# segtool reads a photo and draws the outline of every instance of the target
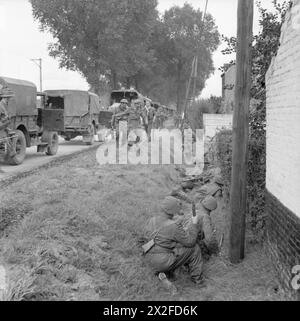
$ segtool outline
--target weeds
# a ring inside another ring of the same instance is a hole
[[[254,251],[241,268],[229,267],[222,258],[216,257],[207,264],[207,288],[200,290],[189,281],[189,276],[185,271],[181,271],[176,285],[181,290],[176,297],[167,297],[159,282],[155,277],[141,254],[140,242],[146,221],[160,210],[158,204],[176,183],[176,172],[172,166],[97,166],[93,153],[81,155],[69,162],[20,180],[1,193],[0,197],[2,217],[6,217],[3,233],[7,236],[0,239],[0,258],[9,269],[10,287],[5,296],[5,300],[167,300],[201,300],[254,299],[268,297],[268,293],[260,286],[255,286],[256,281],[272,284],[275,282],[269,270],[267,259]],[[219,229],[224,229],[223,215],[216,220]],[[276,299],[278,295],[272,294],[269,298]],[[19,194],[16,200],[16,190]]]

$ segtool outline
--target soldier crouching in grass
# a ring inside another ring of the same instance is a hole
[[[199,222],[200,216],[198,215],[192,217],[191,222],[185,230],[182,219],[178,218],[183,215],[181,202],[175,198],[170,196],[165,198],[161,206],[162,211],[161,215],[151,218],[145,230],[150,234],[151,241],[143,246],[145,256],[150,265],[163,283],[173,294],[176,293],[176,287],[168,280],[166,275],[171,276],[177,268],[184,265],[188,266],[192,281],[197,284],[202,284],[203,280],[202,276],[203,266],[203,261],[200,248],[197,242],[198,235],[200,230]]]

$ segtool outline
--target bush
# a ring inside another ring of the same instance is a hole
[[[231,172],[232,164],[232,130],[224,129],[218,132],[214,139],[214,159],[216,164],[221,170],[222,177],[224,182],[223,195],[226,201],[229,201],[230,193]]]
[[[212,96],[208,99],[200,99],[199,101],[195,101],[191,106],[187,112],[188,114],[188,119],[191,125],[194,130],[199,129],[203,129],[203,114],[208,113],[214,114],[220,112],[222,98],[220,97]]]
[[[251,115],[251,124],[248,151],[249,149],[249,154],[247,180],[247,220],[250,224],[255,237],[259,241],[261,241],[264,233],[265,221],[264,211],[265,201],[265,174],[266,170],[265,157],[265,132],[262,127],[258,128],[256,127],[255,114]],[[217,166],[220,167],[224,183],[224,198],[229,203],[231,179],[232,157],[232,130],[220,130],[217,134],[214,140],[214,147],[215,161]]]

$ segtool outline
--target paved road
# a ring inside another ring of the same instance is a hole
[[[85,145],[82,141],[81,137],[77,137],[77,138],[69,142],[65,142],[62,138],[60,138],[59,147],[57,155],[53,156],[48,156],[44,153],[37,153],[36,151],[37,147],[27,148],[26,153],[26,157],[24,161],[21,165],[15,166],[8,165],[4,163],[0,159],[0,180],[32,170],[39,166],[44,165],[50,162],[54,159],[58,159],[58,158],[76,153],[91,148],[91,146]],[[94,145],[99,145],[99,142],[95,142]]]
[[[31,171],[40,166],[45,165],[55,159],[58,159],[64,156],[70,155],[91,148],[91,146],[85,145],[82,141],[82,137],[78,137],[73,140],[69,142],[65,142],[62,138],[60,138],[58,151],[57,155],[53,156],[48,156],[44,153],[37,153],[36,151],[37,147],[36,146],[26,149],[26,157],[24,161],[21,165],[16,166],[6,165],[0,158],[0,181],[17,175]],[[172,129],[174,126],[172,119],[165,121],[165,128]],[[95,142],[94,145],[100,145],[100,142]],[[97,136],[94,137],[97,139]]]

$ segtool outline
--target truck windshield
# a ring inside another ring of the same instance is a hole
[[[48,97],[47,100],[47,108],[52,109],[64,109],[64,98],[60,97]]]

